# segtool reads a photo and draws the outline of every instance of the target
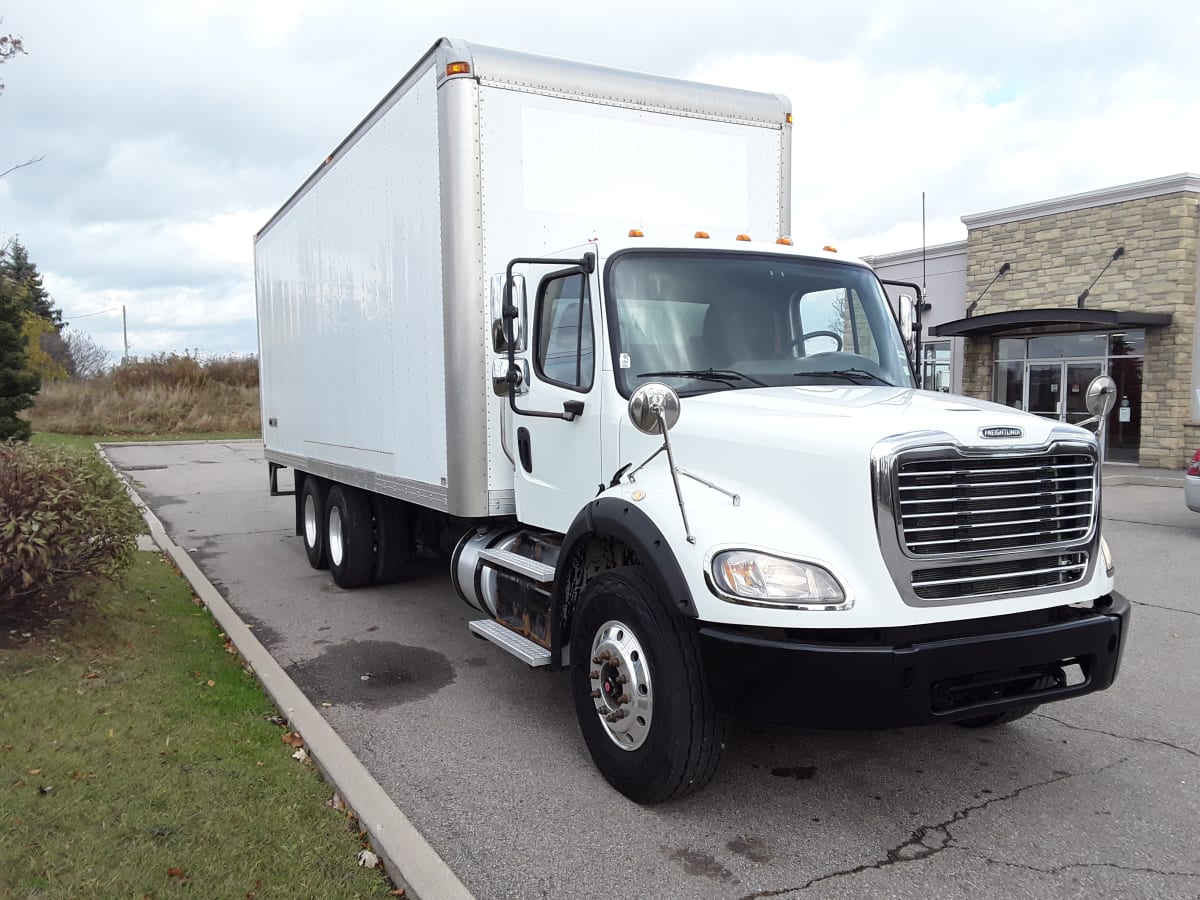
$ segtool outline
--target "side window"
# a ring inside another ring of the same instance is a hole
[[[594,346],[589,287],[585,278],[578,273],[567,276],[552,277],[543,281],[539,297],[536,344],[534,360],[536,372],[547,381],[582,391],[589,390],[593,382]]]

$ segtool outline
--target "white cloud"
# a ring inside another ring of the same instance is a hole
[[[45,153],[45,161],[0,179],[0,237],[20,234],[60,307],[73,315],[126,305],[133,352],[254,350],[252,239],[255,231],[439,35],[790,95],[795,115],[793,235],[798,244],[838,246],[844,253],[884,253],[920,245],[921,191],[927,192],[927,239],[932,245],[964,237],[961,215],[1200,168],[1200,56],[1192,45],[1200,27],[1200,6],[1188,0],[1161,0],[1152,9],[1113,1],[1037,0],[951,6],[936,0],[856,0],[820,5],[748,0],[735,8],[712,0],[652,2],[614,16],[537,0],[512,8],[466,0],[423,6],[378,2],[338,5],[306,0],[210,0],[199,5],[117,0],[102,4],[7,0],[4,27],[24,36],[30,54],[5,67],[0,169]],[[121,330],[108,313],[78,322],[114,352],[121,350]]]

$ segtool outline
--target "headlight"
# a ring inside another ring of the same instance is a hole
[[[1100,543],[1101,556],[1105,566],[1106,575],[1111,577],[1114,574],[1115,568],[1113,557],[1110,548],[1105,539],[1101,536]]]
[[[750,601],[770,605],[790,606],[797,605],[842,606],[846,600],[845,594],[835,578],[825,569],[813,564],[791,560],[749,550],[733,550],[720,553],[713,558],[712,574],[717,586],[726,593]]]

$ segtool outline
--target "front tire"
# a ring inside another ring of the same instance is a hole
[[[698,638],[686,620],[667,608],[640,567],[625,567],[599,574],[585,585],[573,626],[571,648],[571,679],[576,712],[583,736],[597,768],[615,789],[636,802],[649,805],[689,794],[705,786],[715,774],[725,740],[724,723],[717,712],[703,676]]]
[[[375,561],[375,541],[370,501],[362,490],[335,483],[329,490],[326,506],[328,557],[330,571],[336,584],[343,588],[355,588],[370,583]]]
[[[1039,704],[1032,704],[996,713],[992,713],[957,721],[953,723],[961,727],[970,729],[994,727],[1008,724],[1028,716],[1038,709]],[[1031,690],[1044,690],[1059,686],[1065,685],[1066,681],[1065,676],[1061,675],[1044,675],[1036,679],[1032,685]]]

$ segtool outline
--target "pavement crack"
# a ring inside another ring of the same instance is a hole
[[[1043,712],[1034,712],[1032,716],[1054,722],[1066,728],[1142,743],[1156,744],[1186,753],[1196,757],[1200,759],[1200,752],[1191,748],[1160,739],[1127,735],[1074,724],[1065,721]]]
[[[1086,773],[1063,772],[1047,779],[1019,787],[1006,794],[992,796],[980,802],[959,809],[943,822],[919,825],[903,843],[886,851],[884,858],[847,869],[827,873],[813,878],[801,885],[787,888],[765,890],[744,896],[739,900],[757,900],[805,891],[821,883],[834,879],[847,877],[904,863],[922,860],[949,849],[957,849],[950,828],[970,816],[995,804],[1015,799],[1028,791],[1060,782],[1084,774],[1095,775],[1127,762],[1128,758],[1121,759]]]
[[[990,863],[1054,876],[1073,869],[1104,868],[1136,874],[1158,875],[1163,877],[1200,878],[1200,872],[1167,870],[1141,866],[1130,866],[1109,862],[1073,862],[1051,867],[1042,867],[993,857],[958,846],[958,850],[968,856]]]
[[[1153,608],[1185,614],[1200,616],[1200,611],[1183,609],[1155,604],[1149,603],[1142,601],[1131,600],[1130,602],[1135,605]]]

